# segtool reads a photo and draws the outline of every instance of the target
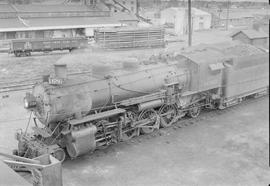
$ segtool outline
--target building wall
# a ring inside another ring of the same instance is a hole
[[[175,34],[180,35],[181,35],[185,33],[185,23],[186,25],[185,18],[185,10],[181,11],[181,10],[170,9],[166,9],[162,11],[161,10],[160,17],[160,22],[163,26],[165,24],[169,24],[173,25],[173,27]]]
[[[237,34],[232,37],[232,40],[236,40],[240,41],[244,43],[251,44],[251,40],[244,34],[240,32],[240,33]]]
[[[184,9],[169,9],[171,8],[161,11],[161,24],[167,24],[165,23],[173,24],[174,26],[174,28],[175,34],[179,35],[186,34],[188,29],[188,21],[187,23],[188,16],[187,11]],[[201,14],[203,15],[197,15],[193,13],[192,18],[192,27],[193,31],[209,29],[211,28],[211,15]]]
[[[267,46],[267,42],[268,38],[255,38],[257,39],[252,39],[252,41],[251,41],[254,46],[260,47]]]
[[[177,11],[176,15],[175,13],[175,17],[174,21],[175,19],[174,26],[175,24],[174,30],[177,35],[182,35],[186,33],[186,27],[185,25],[187,24],[186,20],[186,16],[185,11]]]
[[[195,15],[197,16],[193,16],[193,29],[194,31],[199,30],[203,30],[212,28],[211,27],[211,15]]]
[[[162,10],[160,14],[161,16],[161,24],[172,23],[174,23],[176,18],[176,11],[172,9],[164,9],[166,10]]]

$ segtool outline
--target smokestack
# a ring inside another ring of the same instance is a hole
[[[44,75],[42,76],[43,82],[49,82],[49,79],[50,75]]]
[[[63,79],[67,79],[67,65],[65,64],[56,64],[54,65],[55,77],[58,78]]]

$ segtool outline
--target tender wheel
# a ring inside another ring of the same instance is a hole
[[[146,120],[147,124],[142,126],[141,128],[141,132],[144,134],[152,133],[157,127],[158,126],[156,126],[159,118],[155,110],[151,109],[147,109],[147,110],[142,111],[140,114],[138,119],[141,120]],[[148,118],[148,122],[147,120]]]
[[[16,58],[17,57],[21,57],[22,56],[22,52],[18,51],[16,52],[15,53]]]
[[[175,118],[177,114],[177,110],[175,106],[173,105],[164,105],[160,108],[159,112],[160,120],[160,125],[165,128],[166,127],[167,127],[171,126],[174,122],[174,118]]]
[[[53,156],[61,162],[63,162],[65,160],[66,156],[66,155],[65,151],[61,148],[58,148],[56,149],[51,153],[52,155]]]
[[[26,56],[31,56],[31,52],[30,51],[26,51],[28,52],[25,52]]]
[[[195,118],[199,116],[201,111],[201,107],[197,104],[196,104],[192,106],[193,108],[188,111],[187,115],[192,118]]]

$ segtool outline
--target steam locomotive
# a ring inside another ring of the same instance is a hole
[[[55,74],[43,78],[43,82],[35,84],[31,93],[27,93],[24,100],[25,108],[33,113],[35,125],[32,132],[17,132],[18,148],[13,152],[17,155],[32,158],[46,153],[50,153],[60,160],[64,160],[67,153],[72,159],[98,148],[129,139],[142,134],[147,134],[162,127],[169,127],[186,115],[193,118],[198,117],[202,109],[222,109],[239,103],[248,97],[255,97],[267,94],[269,85],[268,53],[250,45],[235,43],[215,45],[204,45],[174,53],[159,56],[143,64],[136,64],[123,63],[124,68],[104,73],[104,77],[87,81],[68,77],[66,64],[55,65]]]

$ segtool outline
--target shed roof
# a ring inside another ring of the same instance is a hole
[[[250,39],[262,38],[266,38],[269,36],[265,33],[261,32],[251,29],[247,29],[249,30],[242,30],[234,32],[229,36],[233,37],[237,35],[237,34],[242,33],[248,37]]]
[[[22,28],[26,26],[17,18],[11,18],[9,19],[0,19],[0,33],[1,31],[1,30],[5,30],[5,29],[9,30],[10,28],[15,29]]]
[[[80,5],[71,5],[63,4],[47,5],[33,4],[25,5],[21,5],[15,4],[17,5],[11,5],[7,4],[5,5],[1,5],[0,8],[0,13],[3,12],[18,12],[22,13],[29,12],[69,12],[75,12],[92,11],[96,11],[101,10],[105,7],[102,7],[102,9],[98,6],[94,8],[90,6]],[[106,11],[109,11],[107,8]]]
[[[81,28],[93,27],[114,26],[121,26],[123,21],[138,21],[137,17],[133,15],[123,12],[112,13],[111,17],[81,17],[78,16],[74,17],[49,17],[27,18],[23,18],[19,17],[15,18],[4,18],[0,19],[0,32],[15,31],[38,30],[58,29]],[[74,12],[91,11],[95,11],[106,10],[101,6],[93,7],[82,5],[67,5],[63,4],[53,5],[10,5],[6,4],[0,6],[0,13],[11,12],[15,14],[17,13],[40,12],[44,12],[48,13],[53,12]]]
[[[38,18],[24,19],[16,18],[4,19],[0,19],[0,32],[17,31],[38,30],[62,29],[79,28],[97,27],[110,26],[121,26],[121,24],[118,20],[113,17],[67,17],[65,18]]]
[[[11,8],[13,7],[8,4],[0,4],[0,13],[1,13],[16,12],[14,8]]]
[[[197,16],[205,16],[203,15],[207,16],[211,16],[211,14],[200,9],[194,8],[192,8],[192,13]]]

